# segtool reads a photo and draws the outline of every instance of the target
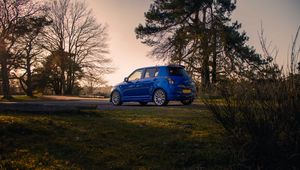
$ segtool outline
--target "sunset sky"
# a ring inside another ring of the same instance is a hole
[[[147,56],[150,49],[137,40],[134,31],[135,27],[140,23],[144,23],[144,12],[148,11],[148,9],[152,1],[150,0],[86,0],[89,6],[100,23],[107,24],[109,27],[109,48],[110,52],[109,57],[111,57],[113,61],[113,65],[116,69],[115,73],[106,76],[109,86],[120,82],[134,70],[139,67],[163,64]],[[273,45],[278,47],[279,51],[277,62],[286,68],[287,62],[288,51],[290,48],[292,39],[296,32],[297,28],[300,24],[300,0],[241,0],[237,2],[237,8],[234,12],[232,18],[234,20],[238,20],[242,25],[242,30],[245,30],[250,38],[249,45],[254,46],[259,53],[260,47],[258,39],[258,33],[261,23],[263,23],[266,36],[271,41]]]

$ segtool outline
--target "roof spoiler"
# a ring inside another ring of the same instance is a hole
[[[170,64],[166,66],[175,67],[185,68],[185,66],[177,64]]]

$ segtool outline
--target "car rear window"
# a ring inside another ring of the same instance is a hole
[[[168,67],[170,77],[171,76],[179,76],[188,77],[188,75],[184,68],[178,67]]]

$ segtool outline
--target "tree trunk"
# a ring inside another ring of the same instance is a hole
[[[62,93],[60,92],[62,92],[61,88],[60,79],[59,78],[55,78],[57,79],[53,80],[52,84],[55,95],[62,95]]]
[[[67,72],[67,78],[66,82],[67,80],[66,88],[66,92],[65,93],[69,95],[70,95],[71,91],[70,93],[71,79],[71,73],[69,72],[71,72],[70,68],[71,70],[70,66],[69,69]]]
[[[210,52],[209,54],[208,40],[208,36],[206,31],[204,31],[203,34],[204,34],[203,43],[203,58],[201,74],[202,80],[202,88],[205,89],[209,87],[210,83],[210,79],[209,62],[209,58]],[[203,9],[203,22],[202,20],[203,25],[203,29],[206,30],[206,9],[207,8]]]
[[[27,85],[26,95],[30,97],[33,97],[33,93],[32,80],[32,76],[31,72],[28,72],[27,77],[26,85]]]
[[[214,35],[213,54],[212,58],[213,56],[212,67],[212,84],[215,84],[217,81],[217,53],[216,49],[217,51],[216,42],[216,35]]]
[[[210,78],[209,63],[209,55],[207,54],[204,55],[204,60],[203,60],[201,73],[202,79],[202,87],[204,88],[208,88],[210,85]]]
[[[214,45],[213,57],[212,68],[212,84],[215,84],[217,81],[217,58],[216,45]]]
[[[27,96],[32,97],[33,97],[33,93],[32,80],[32,76],[31,65],[31,61],[29,57],[28,56],[26,62],[27,62],[26,65],[27,78],[26,83],[27,88],[26,91],[25,90]],[[29,56],[29,54],[27,55]]]
[[[65,75],[65,71],[63,68],[62,70],[60,82],[61,84],[61,94],[66,95],[66,82]]]
[[[72,66],[69,66],[67,73],[67,86],[66,84],[67,88],[66,86],[66,92],[64,92],[68,95],[72,95],[73,91],[72,88],[73,90],[72,85],[72,78],[73,80],[72,71],[73,71]]]
[[[1,61],[1,70],[2,84],[3,98],[6,99],[12,99],[12,97],[10,93],[10,89],[9,74],[9,69],[7,67],[7,55],[9,54],[5,54],[1,53],[3,54],[0,53]]]
[[[216,26],[214,18],[213,11],[212,7],[211,6],[211,10],[212,26],[212,44],[213,48],[212,46],[213,52],[212,50],[213,55],[212,58],[213,56],[212,67],[212,84],[215,84],[217,81],[217,33]]]

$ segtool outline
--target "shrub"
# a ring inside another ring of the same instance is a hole
[[[233,152],[232,163],[232,169],[299,169],[299,164],[300,157],[299,153],[300,131],[300,76],[296,75],[286,78],[282,78],[274,80],[266,80],[251,82],[244,81],[238,82],[227,82],[218,86],[218,90],[223,97],[223,102],[213,102],[213,100],[205,100],[206,104],[215,116],[216,121],[224,127],[229,148]]]

